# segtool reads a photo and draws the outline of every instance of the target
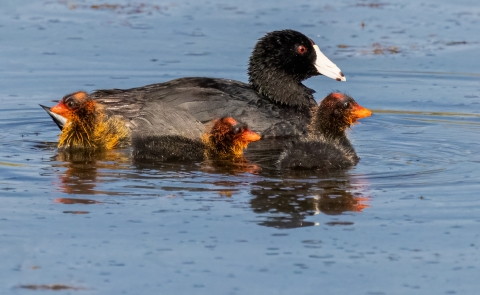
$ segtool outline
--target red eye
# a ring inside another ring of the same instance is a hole
[[[297,51],[299,54],[303,54],[302,55],[306,53],[307,51],[306,47],[302,45],[301,45],[297,47]]]

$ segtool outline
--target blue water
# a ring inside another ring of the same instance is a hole
[[[287,1],[241,1],[226,3],[218,1],[128,2],[6,0],[0,4],[0,199],[0,294],[215,294],[478,294],[480,251],[480,147],[480,76],[479,39],[480,7],[476,1],[369,2],[348,0],[335,2]],[[250,164],[241,166],[218,166],[211,163],[173,164],[139,166],[131,162],[128,148],[86,161],[56,151],[58,129],[38,104],[50,105],[69,92],[102,88],[127,88],[188,76],[222,77],[246,81],[247,60],[254,44],[265,32],[286,28],[297,29],[316,41],[324,53],[340,67],[348,79],[344,84],[324,77],[314,77],[305,83],[316,91],[319,100],[333,89],[348,93],[362,105],[373,110],[375,115],[354,126],[349,135],[362,161],[351,170],[330,173],[278,171],[267,141],[252,144],[246,155]]]

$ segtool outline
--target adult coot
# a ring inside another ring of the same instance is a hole
[[[313,95],[315,91],[303,85],[302,81],[312,76],[323,75],[341,81],[346,80],[341,70],[323,54],[313,40],[294,30],[282,30],[268,33],[258,41],[253,50],[248,67],[249,84],[228,79],[195,77],[175,79],[167,82],[129,89],[98,90],[89,95],[109,112],[131,120],[137,117],[139,113],[149,108],[167,107],[187,113],[203,124],[211,123],[213,120],[224,117],[231,117],[244,122],[253,130],[265,137],[297,136],[306,134],[311,120],[311,109],[317,105]],[[172,122],[170,127],[177,128],[177,122]]]

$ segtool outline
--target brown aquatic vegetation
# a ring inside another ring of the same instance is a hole
[[[79,4],[72,1],[63,0],[59,0],[59,3],[66,5],[72,10],[82,9],[103,10],[111,11],[115,12],[119,14],[140,14],[145,13],[149,14],[156,11],[161,11],[169,8],[165,6],[154,5],[146,3],[140,3],[118,4],[110,3],[94,4],[89,5],[87,4]]]
[[[337,44],[338,52],[354,54],[371,55],[378,55],[401,54],[411,54],[417,52],[423,52],[427,51],[430,52],[436,50],[444,50],[446,46],[466,46],[479,43],[478,42],[456,41],[451,41],[435,39],[435,35],[431,35],[428,41],[423,44],[396,44],[394,45],[377,42],[370,44],[372,45],[357,46],[345,44]],[[364,23],[362,23],[362,28],[364,27]]]
[[[337,45],[338,48],[343,49],[351,49],[355,52],[361,53],[366,55],[375,54],[373,55],[393,54],[397,54],[401,52],[400,48],[397,46],[392,45],[390,46],[383,45],[379,43],[375,43],[371,45],[371,48],[362,47],[360,48],[356,46],[352,46],[344,44],[341,44]]]
[[[394,54],[398,54],[400,51],[398,47],[396,46],[384,46],[379,43],[375,43],[371,46],[373,46],[373,54],[383,54],[387,53]]]

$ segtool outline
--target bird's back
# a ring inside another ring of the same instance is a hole
[[[232,80],[212,78],[182,78],[163,83],[147,85],[142,87],[123,90],[119,89],[93,91],[91,96],[105,107],[106,111],[116,115],[120,115],[129,120],[134,120],[141,113],[149,112],[152,118],[157,112],[157,116],[164,116],[166,112],[162,112],[161,108],[184,112],[203,124],[210,124],[213,120],[223,117],[232,117],[249,125],[252,130],[266,137],[306,135],[311,116],[309,107],[302,108],[280,105],[258,95],[248,84]],[[179,125],[177,119],[170,122],[164,122],[172,128],[189,128],[188,122]]]

